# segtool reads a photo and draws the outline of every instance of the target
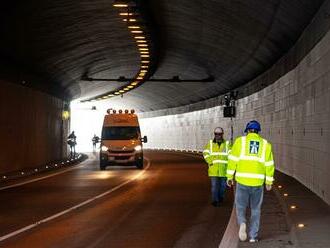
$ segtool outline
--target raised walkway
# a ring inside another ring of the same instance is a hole
[[[235,213],[232,215],[232,219],[228,227],[220,247],[235,247],[244,248],[248,247],[275,248],[299,247],[304,248],[330,248],[330,207],[320,198],[303,185],[296,180],[280,172],[276,172],[276,183],[272,192],[265,192],[264,201],[262,211],[260,234],[260,242],[256,243],[239,242],[237,234],[238,230]]]

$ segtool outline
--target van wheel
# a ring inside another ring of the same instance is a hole
[[[143,169],[143,159],[139,160],[136,162],[136,167],[139,169]]]

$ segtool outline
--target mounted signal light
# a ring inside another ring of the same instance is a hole
[[[119,114],[123,114],[121,113],[123,112],[120,108],[119,113]]]
[[[133,108],[131,111],[131,114],[134,114],[135,112],[135,110]]]
[[[129,112],[130,111],[126,109],[125,112],[125,114],[128,114]]]

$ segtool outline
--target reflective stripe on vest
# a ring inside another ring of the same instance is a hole
[[[237,157],[233,155],[229,155],[228,158],[228,159],[236,161],[239,161],[239,157]]]
[[[214,152],[213,151],[213,142],[214,141],[210,140],[210,153]]]
[[[259,179],[265,179],[265,175],[264,174],[260,174],[248,173],[236,172],[235,176],[238,177],[248,178]]]
[[[270,166],[274,165],[274,161],[267,161],[269,162],[265,162],[265,166]]]
[[[227,165],[228,161],[224,160],[214,160],[213,163],[226,163]]]
[[[273,182],[274,180],[274,178],[269,176],[266,176],[266,181],[270,181]]]
[[[224,155],[224,156],[228,155],[228,141],[225,142],[225,152],[213,152],[213,140],[210,140],[210,150],[204,150],[204,152],[210,152],[211,155]]]
[[[211,155],[221,155],[226,156],[229,154],[225,152],[212,152]]]

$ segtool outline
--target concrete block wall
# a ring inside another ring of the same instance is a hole
[[[242,135],[246,123],[253,119],[260,121],[262,126],[262,135],[272,143],[275,156],[275,160],[277,169],[295,178],[305,185],[330,205],[330,32],[328,32],[310,52],[302,60],[296,67],[280,78],[276,82],[261,90],[237,101],[237,117],[233,120],[234,136]],[[217,126],[222,126],[225,130],[228,139],[231,125],[230,119],[222,118],[222,105],[188,113],[140,119],[143,136],[148,135],[148,142],[145,147],[154,148],[167,148],[191,150],[202,150],[207,141],[212,137],[213,129]]]
[[[59,99],[23,86],[5,81],[0,81],[0,149],[1,153],[0,160],[0,174],[46,164],[46,163],[66,157],[66,145],[63,140],[66,135],[67,129],[67,121],[62,122],[62,117],[63,101]]]

